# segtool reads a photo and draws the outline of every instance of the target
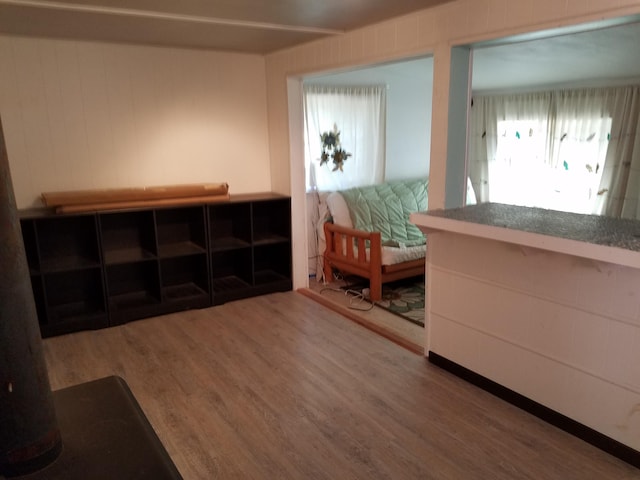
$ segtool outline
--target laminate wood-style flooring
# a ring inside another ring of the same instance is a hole
[[[125,379],[185,479],[411,479],[639,479],[639,470],[557,429],[428,363],[426,359],[397,345],[294,291],[257,297],[210,308],[132,322],[121,326],[45,339],[44,348],[53,390],[110,375],[119,375]]]
[[[343,280],[336,281],[325,284],[310,278],[309,288],[298,290],[303,294],[315,300],[355,322],[360,324],[417,354],[424,355],[425,333],[424,327],[414,324],[398,316],[370,303],[369,299],[363,299],[354,292],[344,288],[347,283]]]

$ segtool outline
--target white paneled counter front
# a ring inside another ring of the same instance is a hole
[[[427,268],[426,351],[446,359],[571,419],[637,452],[640,448],[640,222],[496,204],[482,204],[463,208],[415,213],[410,219],[428,235]]]

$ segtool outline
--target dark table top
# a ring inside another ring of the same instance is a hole
[[[182,478],[143,412],[125,381],[116,375],[55,391],[53,398],[63,445],[62,452],[56,461],[43,469],[34,473],[13,478],[34,480],[39,479],[55,480],[60,479],[70,480],[81,479],[102,480],[150,479],[157,480]]]

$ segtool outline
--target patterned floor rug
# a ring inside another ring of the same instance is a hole
[[[377,306],[402,317],[407,320],[420,326],[424,326],[425,312],[425,288],[424,277],[420,276],[415,278],[401,280],[383,285],[382,299],[376,303]]]
[[[423,276],[410,278],[384,284],[383,285],[382,299],[374,304],[378,307],[382,308],[413,323],[424,327],[425,307],[425,285]],[[368,283],[363,284],[366,280],[359,278],[356,280],[352,279],[346,279],[348,285],[342,288],[359,292],[368,287]]]

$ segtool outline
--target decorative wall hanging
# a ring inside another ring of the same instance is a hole
[[[334,166],[332,171],[343,170],[344,162],[352,155],[342,148],[340,142],[340,133],[335,123],[334,125],[333,131],[321,133],[320,137],[322,144],[322,149],[320,161],[321,166],[329,162],[330,158]]]

